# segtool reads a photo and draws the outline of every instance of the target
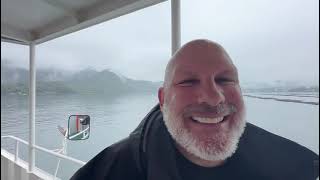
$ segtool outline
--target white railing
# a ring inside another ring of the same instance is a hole
[[[34,145],[34,148],[43,152],[47,153],[56,157],[59,158],[58,164],[56,169],[55,172],[55,177],[57,173],[59,168],[60,163],[60,159],[63,159],[68,160],[82,166],[86,164],[87,163],[80,160],[67,156],[63,154],[57,153],[59,152],[54,152],[53,150],[49,150],[40,146]],[[17,137],[9,135],[5,135],[7,136],[1,136],[1,140],[5,138],[11,139],[15,140],[15,148],[14,161],[15,163],[18,161],[19,157],[19,143],[25,144],[25,145],[29,146],[29,143],[26,141]]]

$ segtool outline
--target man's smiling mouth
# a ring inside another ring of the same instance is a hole
[[[217,124],[221,122],[226,118],[224,117],[217,117],[213,118],[205,117],[199,117],[193,116],[192,115],[191,120],[198,123],[207,124]]]
[[[227,103],[226,103],[215,106],[211,106],[207,104],[197,105],[191,105],[187,107],[184,111],[183,116],[190,120],[194,123],[196,123],[200,125],[215,125],[220,124],[229,119],[228,117],[237,112],[235,105]]]

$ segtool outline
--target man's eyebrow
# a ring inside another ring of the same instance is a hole
[[[232,69],[228,69],[221,72],[218,74],[228,74],[237,75],[238,73],[236,68],[230,68]]]
[[[195,76],[196,74],[196,72],[191,71],[193,70],[188,70],[191,68],[188,66],[180,65],[180,66],[175,68],[174,71],[174,72],[178,72],[185,75],[190,75]]]
[[[186,70],[182,70],[184,69],[180,70],[180,73],[184,75],[191,76],[196,76],[196,73],[192,71]]]
[[[187,70],[182,70],[182,73],[187,74],[193,74],[191,75],[197,74],[195,72]]]

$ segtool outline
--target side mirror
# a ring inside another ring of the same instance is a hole
[[[70,140],[84,140],[89,138],[90,130],[90,116],[86,115],[70,115],[68,121],[68,129],[67,138]]]

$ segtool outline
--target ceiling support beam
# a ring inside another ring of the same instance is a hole
[[[26,42],[18,40],[8,37],[6,37],[2,36],[1,38],[1,42],[13,43],[16,44],[25,45],[29,45],[30,43],[31,42]]]
[[[24,42],[28,43],[29,42],[34,38],[30,32],[21,30],[10,25],[9,24],[1,23],[1,37],[4,37],[8,39]]]

